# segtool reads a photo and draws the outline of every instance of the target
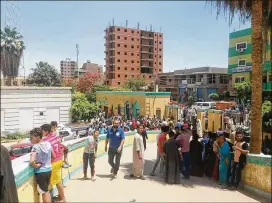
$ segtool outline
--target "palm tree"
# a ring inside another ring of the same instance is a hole
[[[1,38],[1,73],[2,71],[4,77],[7,78],[7,82],[10,87],[12,80],[12,79],[18,76],[19,68],[20,64],[20,60],[22,56],[25,46],[23,40],[23,36],[18,33],[15,28],[11,28],[7,26],[7,27],[4,28],[4,31],[1,30],[0,34]]]
[[[262,136],[262,74],[262,68],[266,53],[267,39],[268,34],[271,30],[272,24],[272,0],[218,0],[214,1],[208,1],[217,8],[217,16],[223,11],[224,15],[228,15],[230,24],[231,24],[233,19],[236,14],[238,15],[241,22],[243,23],[251,18],[252,34],[252,84],[251,115],[251,135],[250,152],[253,153],[258,154],[261,152]]]

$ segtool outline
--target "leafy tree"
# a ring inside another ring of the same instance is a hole
[[[129,89],[133,91],[140,91],[144,89],[142,88],[146,86],[146,83],[144,79],[139,77],[137,78],[129,78],[125,83],[124,88]]]
[[[242,81],[244,82],[236,83],[234,86],[235,92],[236,90],[236,95],[239,100],[244,103],[246,101],[250,99],[251,95],[251,83],[248,81]]]
[[[262,111],[263,113],[267,113],[272,111],[272,105],[271,101],[265,101],[262,105]]]
[[[220,100],[219,99],[219,95],[216,93],[212,93],[208,96],[209,98],[210,99],[214,101]]]
[[[252,116],[251,121],[251,135],[250,152],[258,154],[261,152],[262,136],[261,138],[262,130],[262,114],[261,110],[262,100],[262,71],[263,61],[266,55],[267,37],[269,30],[272,34],[272,16],[271,1],[265,0],[261,1],[251,0],[218,0],[216,1],[208,1],[212,3],[211,4],[216,6],[217,10],[217,15],[221,15],[220,14],[222,10],[224,14],[227,14],[230,20],[231,24],[234,16],[238,15],[241,22],[243,23],[251,19],[252,35],[251,34],[252,52],[252,94],[252,98],[251,104],[252,108],[251,110]],[[270,43],[271,48],[272,47],[272,43]],[[272,51],[271,54],[272,57]]]
[[[193,105],[197,100],[196,92],[193,92],[188,98],[188,103],[189,105]]]
[[[112,91],[112,88],[109,86],[105,85],[101,85],[95,84],[90,91],[86,92],[86,96],[88,101],[91,102],[96,102],[96,92],[99,91]]]
[[[4,77],[7,78],[7,85],[11,87],[11,82],[13,78],[17,77],[19,72],[20,61],[25,47],[22,35],[16,31],[16,27],[11,29],[9,26],[5,27],[3,31],[1,30],[0,34],[1,38],[1,73],[2,71]]]
[[[76,91],[76,80],[72,78],[63,78],[61,81],[61,86],[64,87],[71,87],[72,88],[72,92]]]
[[[100,74],[91,72],[89,72],[85,73],[83,76],[82,75],[79,79],[77,83],[76,90],[81,92],[83,93],[87,93],[85,92],[91,91],[91,90],[95,83],[99,81],[100,79]]]
[[[60,80],[60,76],[55,67],[45,62],[40,61],[39,63],[36,63],[36,68],[32,69],[32,73],[28,76],[27,83],[32,85],[43,86],[60,86],[61,81]]]
[[[74,122],[83,121],[81,120],[87,121],[94,117],[98,110],[99,109],[96,103],[89,103],[84,93],[76,92],[72,95],[72,106],[70,110],[71,118],[72,116],[72,121]]]

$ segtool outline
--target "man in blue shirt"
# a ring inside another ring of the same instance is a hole
[[[105,142],[105,153],[107,150],[107,146],[109,141],[108,160],[108,162],[111,166],[112,167],[111,172],[113,174],[113,178],[116,178],[119,169],[121,156],[122,156],[122,152],[123,146],[125,139],[124,131],[119,127],[119,120],[115,119],[113,122],[113,127],[108,130],[107,132],[107,136]],[[115,158],[115,162],[114,164],[114,160]]]

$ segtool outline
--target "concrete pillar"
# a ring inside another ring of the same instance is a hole
[[[208,81],[207,74],[203,74],[203,85],[207,85]]]
[[[215,76],[215,81],[216,87],[218,87],[220,83],[220,75],[218,74],[216,75]]]

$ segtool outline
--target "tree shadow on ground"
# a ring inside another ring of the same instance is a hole
[[[191,178],[189,179],[183,179],[181,174],[181,184],[177,184],[177,186],[179,186],[187,188],[195,188],[196,186],[207,187],[216,189],[221,190],[219,184],[216,182],[205,177],[197,177],[191,176]],[[152,171],[155,160],[147,160],[149,159],[145,160],[144,173],[146,180],[156,182],[162,185],[166,185],[166,184],[163,179],[163,178],[160,177],[159,170],[159,164],[155,172],[155,176],[150,176],[151,171]],[[125,173],[124,179],[137,180],[134,178],[130,178],[130,174],[132,170],[132,163],[122,163],[119,169]],[[242,189],[239,189],[238,192],[251,198],[257,201],[264,202],[269,202],[264,198],[248,192]],[[223,190],[230,191],[226,189],[225,189]]]

